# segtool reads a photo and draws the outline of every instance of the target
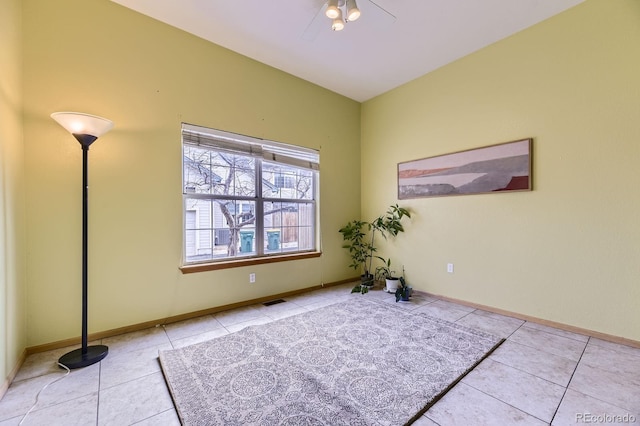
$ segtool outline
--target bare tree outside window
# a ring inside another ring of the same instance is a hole
[[[186,262],[251,255],[276,254],[286,251],[314,250],[315,246],[315,171],[276,162],[268,162],[257,156],[237,154],[211,148],[185,144],[183,152],[183,177],[185,201],[185,258]],[[259,246],[257,242],[264,242],[264,246]]]

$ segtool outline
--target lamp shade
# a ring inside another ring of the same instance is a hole
[[[346,0],[347,20],[351,22],[356,20],[360,17],[361,13],[357,6],[356,1],[354,0]]]
[[[340,31],[344,29],[345,23],[343,19],[342,12],[339,8],[339,13],[337,18],[333,19],[332,26],[332,30],[335,31]]]
[[[326,16],[331,19],[335,19],[339,16],[340,10],[338,6],[338,0],[329,0],[327,4],[327,8],[325,12]]]
[[[96,139],[106,133],[113,128],[113,122],[107,119],[101,117],[83,113],[73,112],[57,112],[51,114],[51,117],[69,132],[75,136],[82,135],[92,136]]]

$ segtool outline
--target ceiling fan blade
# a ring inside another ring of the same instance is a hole
[[[360,0],[364,5],[365,7],[362,11],[362,18],[367,18],[371,20],[377,28],[385,27],[394,23],[396,19],[396,17],[372,0]]]
[[[315,40],[315,39],[322,29],[331,29],[331,21],[325,16],[325,12],[327,8],[327,2],[325,2],[319,10],[306,28],[302,35],[302,38],[307,41],[311,41]]]

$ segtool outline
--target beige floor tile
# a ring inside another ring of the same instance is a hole
[[[517,343],[540,349],[545,352],[564,357],[575,361],[579,360],[586,346],[586,342],[584,342],[533,328],[523,326],[514,332],[508,339]]]
[[[231,333],[241,330],[249,326],[256,325],[260,325],[274,321],[270,318],[265,316],[261,316],[244,322],[236,323],[224,327]]]
[[[473,313],[479,315],[500,320],[513,326],[514,330],[518,328],[523,325],[525,321],[520,319],[484,310],[480,309],[476,309]]]
[[[245,322],[259,318],[264,316],[260,309],[255,306],[250,306],[227,311],[220,312],[215,314],[215,318],[225,327],[240,323]]]
[[[33,410],[23,421],[22,426],[39,426],[43,425],[52,426],[83,426],[96,424],[98,404],[98,393],[96,392],[89,395],[50,406],[40,410]]]
[[[135,424],[135,426],[180,426],[180,421],[175,409],[171,409],[163,412],[154,416],[150,417]]]
[[[179,339],[211,331],[217,329],[223,328],[223,325],[212,315],[207,315],[200,317],[165,325],[164,328],[169,339],[173,341]]]
[[[15,378],[14,381],[19,381],[52,373],[57,373],[63,370],[57,364],[58,359],[63,355],[70,351],[80,347],[80,345],[72,346],[45,352],[33,354],[28,356]]]
[[[426,416],[422,416],[413,423],[412,424],[412,425],[417,426],[439,426],[438,424],[430,419]]]
[[[581,363],[597,368],[625,376],[627,380],[640,386],[640,351],[637,355],[630,351],[621,350],[614,346],[605,347],[591,344],[588,344],[581,359]]]
[[[568,338],[586,343],[589,339],[589,336],[568,331],[544,325],[532,322],[527,322],[522,326],[526,327],[531,328],[542,331],[559,336]]]
[[[456,321],[456,323],[495,335],[504,338],[508,337],[510,335],[520,327],[520,325],[516,325],[512,322],[501,319],[476,314],[474,311]]]
[[[160,366],[158,362],[158,351],[163,350],[169,350],[173,348],[171,344],[169,343],[163,345],[150,347],[106,357],[101,363],[100,376],[100,388],[101,390],[127,382],[160,371]]]
[[[260,310],[263,315],[273,320],[277,320],[301,313],[307,312],[307,309],[295,303],[289,302],[284,302],[273,305],[267,306],[262,306]]]
[[[626,353],[632,355],[640,356],[640,348],[633,347],[612,342],[592,337],[589,340],[589,344],[611,349],[619,352]]]
[[[24,415],[36,401],[36,396],[41,389],[54,381],[63,377],[65,373],[52,373],[17,382],[13,382],[0,402],[0,421],[3,421]]]
[[[308,312],[308,309],[299,306],[292,309],[270,312],[266,315],[270,318],[275,321],[281,319],[300,314]]]
[[[103,344],[109,347],[109,356],[137,350],[149,347],[158,346],[169,343],[169,339],[163,327],[153,327],[147,329],[120,335],[102,339]]]
[[[477,309],[472,307],[444,300],[439,300],[435,302],[434,303],[440,306],[444,306],[449,307],[453,309],[464,311],[469,313],[474,311]]]
[[[230,332],[225,328],[220,328],[208,332],[195,335],[172,341],[172,345],[174,349],[179,348],[206,341],[228,334]]]
[[[640,413],[633,413],[628,410],[623,409],[571,389],[568,389],[556,414],[551,425],[558,426],[563,426],[592,423],[593,424],[605,424],[609,425],[613,424],[624,425],[640,425]]]
[[[490,359],[526,372],[535,376],[565,387],[567,386],[577,365],[577,362],[563,357],[547,353],[535,348],[507,340],[490,356]]]
[[[0,420],[6,420],[25,413],[38,401],[33,410],[38,410],[70,400],[79,398],[97,392],[99,380],[99,364],[73,371],[67,375],[65,370],[59,369],[59,372],[47,374],[42,376],[13,383],[3,398],[0,402]]]
[[[447,393],[444,397],[428,410],[425,416],[439,425],[446,426],[468,426],[472,425],[493,426],[521,425],[540,426],[545,425],[546,423],[528,414],[465,384],[460,383]]]
[[[322,290],[317,290],[312,292],[291,296],[284,299],[286,300],[295,303],[300,306],[305,306],[316,303],[320,300],[326,300],[327,298],[326,294],[324,294]]]
[[[512,367],[487,359],[478,366],[465,377],[462,382],[535,417],[546,422],[550,422],[564,394],[565,388]]]
[[[569,385],[569,388],[624,409],[631,412],[640,413],[640,385],[635,378],[631,378],[626,375],[597,368],[591,366],[586,364],[580,363]]]
[[[10,419],[4,420],[0,420],[0,426],[20,426],[20,423],[22,416],[18,416]]]
[[[33,354],[27,357],[16,376],[14,382],[47,374],[63,371],[57,363],[59,358],[67,353],[80,347],[82,345],[79,344],[44,352]],[[87,342],[89,346],[94,345],[101,344],[100,340]]]
[[[161,413],[173,408],[173,404],[161,372],[153,374],[100,391],[98,419],[98,424],[102,426],[129,425]]]
[[[73,370],[63,378],[49,385],[40,395],[37,408],[44,407],[88,395],[98,391],[99,385],[99,380],[100,364],[98,363],[81,369]]]

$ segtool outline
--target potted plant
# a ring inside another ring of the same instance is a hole
[[[352,220],[339,230],[342,235],[345,242],[342,247],[348,249],[351,257],[352,262],[349,266],[362,272],[361,279],[361,283],[353,288],[352,292],[357,292],[366,293],[369,287],[373,286],[375,277],[371,272],[373,256],[386,262],[383,258],[373,255],[376,251],[375,242],[375,236],[377,231],[386,239],[388,234],[394,236],[401,232],[405,232],[401,221],[403,217],[411,217],[408,210],[396,204],[390,206],[385,213],[377,218],[372,222],[367,222],[359,220]]]
[[[370,231],[370,224],[366,222],[358,220],[353,220],[348,223],[338,231],[343,235],[344,243],[342,247],[348,249],[352,261],[349,266],[362,272],[360,286],[365,287],[373,287],[374,277],[370,272],[371,264],[371,259],[376,249],[373,245],[364,238],[366,237],[365,228]],[[366,293],[366,291],[361,292]]]
[[[371,224],[372,234],[375,234],[375,231],[379,231],[382,237],[387,239],[387,235],[397,236],[400,232],[404,232],[404,227],[402,223],[403,217],[411,217],[408,210],[396,204],[390,206],[385,213],[374,220]],[[378,256],[385,264],[382,266],[378,267],[376,271],[380,277],[385,279],[386,287],[386,291],[390,293],[395,293],[398,287],[399,279],[390,268],[391,259],[386,260]]]
[[[377,267],[375,272],[376,280],[380,281],[384,280],[386,285],[385,290],[389,293],[395,293],[396,289],[398,288],[399,278],[391,268],[391,259],[387,259],[379,258],[384,262],[383,265]]]
[[[395,292],[396,303],[401,300],[404,301],[409,301],[412,292],[412,288],[406,282],[404,276],[399,277],[399,284]]]

